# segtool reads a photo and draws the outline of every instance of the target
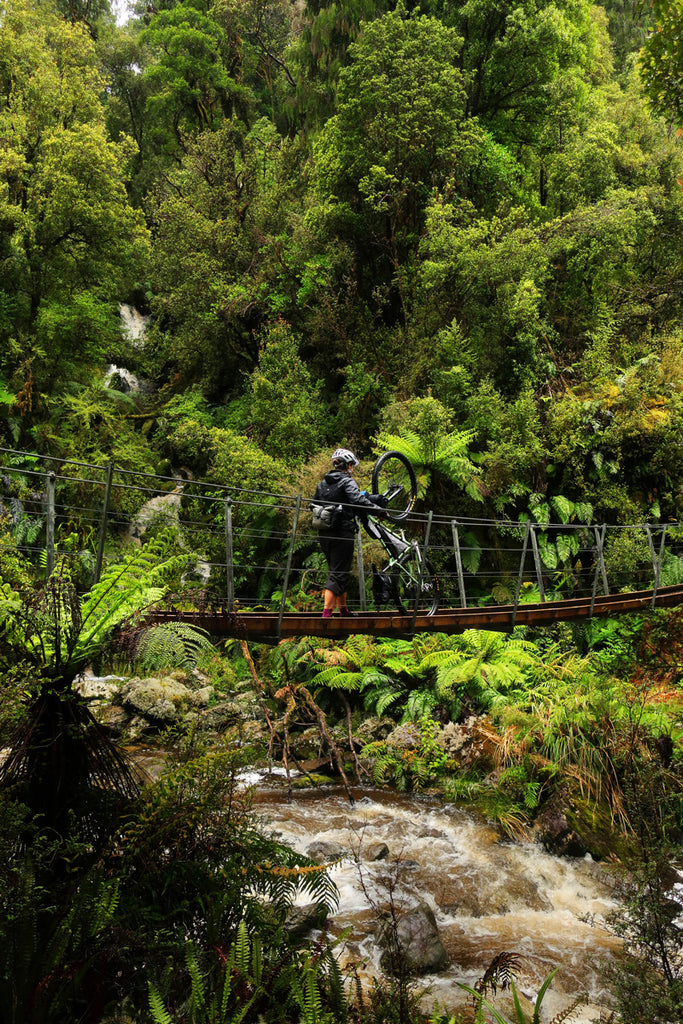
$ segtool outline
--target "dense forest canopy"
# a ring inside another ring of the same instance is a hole
[[[680,308],[683,252],[680,61],[681,5],[615,0],[600,8],[584,0],[468,0],[464,2],[230,0],[166,0],[138,5],[121,25],[105,3],[3,0],[0,27],[0,437],[3,444],[151,469],[181,460],[203,474],[251,471],[284,488],[319,452],[342,442],[369,456],[382,430],[436,437],[464,436],[480,477],[468,494],[446,474],[432,476],[432,503],[514,517],[531,513],[542,497],[589,504],[597,521],[624,522],[676,518],[683,470],[683,361]],[[110,361],[144,375],[153,386],[134,402],[104,384]],[[122,338],[118,307],[130,302],[151,318],[144,345]],[[237,457],[218,465],[215,454],[226,442]]]
[[[643,562],[660,587],[683,580],[683,562],[663,544],[676,538],[683,476],[683,0],[316,0],[137,0],[124,23],[107,0],[0,0],[0,685],[0,1018],[19,1024],[57,1020],[251,1020],[424,1024],[427,1014],[392,981],[375,984],[365,1013],[359,973],[349,973],[360,1004],[351,1011],[332,948],[283,927],[296,892],[308,893],[327,914],[337,893],[324,868],[257,828],[242,797],[241,772],[256,757],[282,757],[291,797],[290,763],[334,767],[349,791],[342,751],[358,782],[417,790],[438,781],[444,800],[472,800],[512,838],[546,837],[544,813],[560,824],[562,855],[593,854],[630,869],[616,932],[626,952],[611,974],[619,1021],[683,1021],[680,903],[672,898],[683,833],[681,792],[683,620],[679,612],[494,632],[286,641],[252,654],[245,638],[220,649],[187,622],[143,623],[150,604],[244,607],[319,608],[321,585],[305,583],[324,563],[318,542],[292,527],[339,445],[358,452],[361,477],[380,450],[403,449],[417,468],[418,503],[407,527],[426,538],[446,604],[462,597],[452,562],[468,577],[467,603],[501,603],[570,594],[590,569],[592,591],[634,584]],[[160,672],[156,712],[118,715],[119,692],[98,723],[77,684],[85,669]],[[121,754],[127,738],[172,744],[170,770],[148,785]],[[522,572],[530,535],[537,577],[522,593]],[[474,996],[478,1021],[487,984],[506,986],[488,967]],[[121,326],[132,306],[147,326],[135,337]],[[411,742],[389,743],[395,725],[413,727]],[[368,584],[373,548],[357,548]],[[385,876],[392,922],[396,882]],[[186,696],[167,696],[181,675]],[[496,912],[509,901],[496,882]],[[432,1024],[456,1020],[434,1008]],[[540,985],[537,1010],[555,971]]]

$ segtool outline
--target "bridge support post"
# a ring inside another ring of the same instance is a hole
[[[457,520],[453,519],[451,522],[454,550],[456,561],[457,575],[461,607],[467,607],[467,601],[465,588],[463,567]]]
[[[232,498],[228,496],[225,500],[225,531],[226,553],[226,589],[227,609],[230,613],[234,612],[234,563],[233,540],[232,511]]]
[[[46,494],[47,498],[46,507],[46,574],[49,578],[54,568],[55,540],[55,485],[56,475],[52,471],[47,473],[46,478]]]
[[[359,588],[360,610],[363,612],[367,611],[367,605],[365,585],[364,565],[362,541],[362,530],[358,528],[356,534],[356,547],[357,565],[359,584]]]
[[[542,574],[542,568],[536,532],[536,524],[530,524],[530,532],[536,575],[541,603],[545,602],[544,588]]]
[[[287,591],[295,541],[302,498],[301,492],[297,497],[294,514],[290,544],[286,565],[283,583],[277,630],[277,638],[281,639],[282,623],[286,602]]]
[[[594,609],[597,593],[598,578],[602,574],[604,593],[608,595],[609,591],[603,551],[607,527],[604,523],[601,528],[594,527],[594,532],[596,540],[596,565],[593,583],[591,602],[589,613],[589,620],[593,619]]]
[[[411,633],[414,633],[416,620],[421,596],[425,562],[429,545],[431,528],[433,515],[433,511],[429,510],[425,538],[423,549],[423,556],[420,562],[417,592],[413,614],[411,629]]]
[[[105,540],[108,511],[113,478],[114,466],[114,462],[109,462],[106,474],[101,518],[97,552],[95,574],[95,582],[99,582],[102,565]]]
[[[654,572],[654,580],[653,593],[651,606],[653,610],[656,605],[656,598],[659,585],[661,568],[665,546],[667,531],[667,524],[663,525],[658,557],[655,555],[654,544],[652,536],[651,524],[646,524],[647,535]]]
[[[523,581],[524,567],[531,528],[531,523],[527,519],[524,539],[522,548],[518,578],[515,595],[515,600],[511,623],[511,628],[514,629],[517,615],[522,583]]]

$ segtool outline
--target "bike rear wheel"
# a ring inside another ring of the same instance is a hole
[[[382,454],[376,462],[372,474],[372,493],[385,495],[394,492],[387,505],[388,518],[394,521],[399,521],[407,517],[414,507],[417,496],[417,484],[415,471],[409,459],[399,451],[391,450]]]
[[[420,573],[421,561],[416,548],[411,548],[398,559],[391,571],[391,584],[394,601],[400,614],[412,614],[417,606],[417,612],[432,616],[438,609],[441,595],[439,580],[429,559],[425,559],[422,570],[422,579],[420,584]]]

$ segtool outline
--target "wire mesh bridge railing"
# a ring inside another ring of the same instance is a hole
[[[277,493],[246,488],[232,482],[218,483],[192,479],[188,474],[158,475],[133,469],[60,459],[9,449],[0,449],[0,535],[11,536],[14,544],[49,575],[59,557],[68,560],[75,583],[84,590],[99,578],[103,568],[151,537],[164,534],[170,547],[194,554],[197,568],[184,576],[173,601],[184,608],[266,611],[277,616],[279,636],[284,616],[296,611],[305,613],[321,609],[320,589],[327,573],[308,514],[309,495]],[[514,625],[524,604],[565,602],[568,618],[572,601],[583,600],[589,618],[605,596],[646,592],[653,608],[665,589],[683,587],[683,528],[676,523],[605,524],[520,522],[459,517],[439,511],[414,512],[401,526],[407,538],[417,538],[440,583],[440,610],[513,608],[507,623]],[[349,595],[351,605],[361,614],[372,610],[372,564],[381,569],[386,557],[379,545],[360,530],[357,543],[357,562]]]

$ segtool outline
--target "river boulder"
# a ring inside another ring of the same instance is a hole
[[[492,727],[489,716],[473,716],[460,723],[450,722],[445,725],[435,740],[453,762],[462,767],[468,767],[475,763],[485,770],[494,767],[496,747],[499,740],[497,731]]]
[[[421,746],[422,740],[422,735],[419,726],[414,723],[409,722],[394,728],[392,732],[386,738],[387,748],[396,751],[406,751],[417,750]]]
[[[314,929],[318,929],[323,926],[327,917],[327,910],[323,903],[310,903],[303,905],[289,907],[287,911],[283,926],[286,933],[292,938],[302,938]]]
[[[104,681],[85,678],[79,685],[79,692],[89,700],[94,713],[101,723],[114,736],[131,740],[154,734],[169,727],[193,728],[205,733],[225,733],[232,728],[237,728],[239,742],[262,742],[266,726],[252,721],[260,710],[253,694],[232,693],[227,699],[199,673],[187,674],[179,670],[163,675],[131,678],[127,680],[113,677]],[[256,736],[243,734],[251,724],[256,725]]]
[[[361,745],[385,740],[395,727],[396,725],[395,721],[386,715],[381,717],[371,717],[363,720],[354,732],[354,738],[358,740]]]
[[[375,842],[363,847],[361,851],[362,855],[362,860],[366,862],[376,862],[386,860],[389,856],[389,848],[387,844],[383,842]]]
[[[427,903],[420,903],[395,916],[387,914],[378,931],[377,938],[384,951],[381,958],[382,969],[389,974],[397,975],[406,971],[411,974],[418,975],[440,971],[448,966],[448,958],[440,937],[434,913]]]
[[[306,851],[307,856],[318,863],[330,863],[337,862],[344,858],[347,854],[345,847],[335,841],[317,840],[309,845]]]

